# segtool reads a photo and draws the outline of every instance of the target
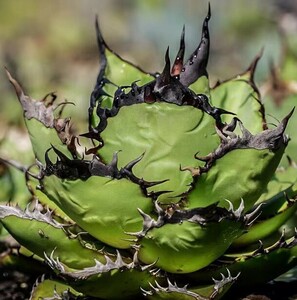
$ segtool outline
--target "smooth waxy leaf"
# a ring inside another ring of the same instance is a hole
[[[260,57],[256,57],[254,61],[246,72],[231,79],[220,83],[211,90],[211,98],[213,106],[219,107],[232,112],[239,118],[247,129],[253,134],[261,132],[265,126],[264,108],[260,98],[259,92],[253,80],[256,64]],[[231,119],[230,115],[223,116],[223,121],[230,123]],[[282,117],[286,114],[285,112]]]
[[[269,181],[278,165],[284,150],[284,146],[275,153],[269,150],[245,149],[240,149],[234,150],[217,160],[207,173],[205,173],[198,177],[195,185],[188,197],[188,207],[203,207],[215,202],[220,201],[222,205],[226,206],[226,199],[238,206],[242,198],[244,201],[246,209],[250,209],[260,196],[265,189]],[[251,165],[247,162],[253,162]]]
[[[185,221],[180,224],[167,224],[161,227],[150,230],[140,242],[141,246],[139,256],[142,261],[148,264],[155,262],[157,267],[172,273],[186,273],[193,272],[206,266],[223,254],[231,244],[234,239],[243,233],[243,227],[241,222],[237,221],[232,221],[224,220],[219,223],[210,223],[204,226],[194,223]]]
[[[32,119],[30,120],[26,120],[26,125],[28,129],[29,134],[33,150],[36,158],[43,164],[45,164],[45,158],[44,153],[53,145],[61,151],[63,151],[65,155],[70,155],[66,148],[61,141],[57,134],[57,131],[53,128],[48,128],[46,127],[36,119]]]
[[[279,200],[285,198],[284,195],[290,198],[295,198],[297,191],[296,181],[297,183],[297,168],[292,164],[285,168],[278,168],[270,181],[267,186],[267,190],[263,193],[259,199],[258,198],[257,204],[267,201],[270,201],[264,205],[262,215],[267,212],[268,216],[275,212],[283,203]]]
[[[120,294],[121,299],[131,299],[132,296],[139,296],[141,293],[141,288],[147,289],[151,283],[157,279],[154,272],[148,270],[153,266],[140,266],[137,260],[137,253],[136,253],[132,262],[126,264],[118,251],[116,259],[111,260],[106,256],[106,264],[102,263],[96,260],[94,266],[78,270],[70,270],[62,264],[58,258],[54,259],[52,254],[49,258],[46,254],[45,257],[47,263],[58,275],[67,280],[67,281],[71,287],[87,296],[98,297],[102,299],[118,299]],[[160,282],[162,282],[162,278],[160,278]]]
[[[69,267],[74,268],[81,268],[93,265],[94,259],[95,258],[101,261],[105,261],[104,255],[100,251],[90,250],[83,246],[78,236],[71,236],[71,232],[67,233],[65,225],[59,223],[53,219],[49,211],[43,214],[36,209],[33,212],[28,209],[24,211],[16,207],[8,206],[0,206],[0,218],[2,223],[11,235],[22,245],[40,257],[43,257],[44,253],[48,253],[49,256],[52,251],[55,251],[55,255],[59,256],[60,260]]]
[[[291,203],[287,202],[282,206],[280,210],[276,212],[266,219],[261,219],[264,217],[260,215],[259,220],[255,222],[246,234],[244,234],[233,242],[232,247],[243,247],[252,244],[269,236],[280,229],[282,225],[283,225],[292,217],[293,217],[296,212],[297,208],[297,203]],[[283,200],[279,202],[284,202]],[[279,199],[282,200],[284,199]]]
[[[111,107],[113,101],[112,99],[116,91],[119,86],[130,86],[132,82],[138,81],[144,84],[154,79],[154,77],[122,58],[111,49],[109,47],[104,40],[101,32],[99,27],[98,20],[96,20],[96,32],[97,40],[99,51],[100,67],[99,72],[95,86],[90,99],[90,103],[89,118],[94,121],[97,117],[93,115],[93,111],[96,106],[96,103],[101,96],[100,102],[102,102],[104,107]]]
[[[45,279],[41,278],[41,282],[37,281],[34,286],[31,292],[31,295],[29,300],[41,300],[39,299],[48,300],[59,300],[66,299],[66,296],[70,295],[72,296],[76,296],[80,294],[77,292],[72,288],[68,285],[63,283],[60,281],[49,279]],[[62,297],[64,296],[65,298]]]
[[[144,295],[149,299],[156,300],[166,299],[187,300],[213,300],[220,299],[228,290],[237,279],[238,275],[236,277],[232,277],[228,269],[228,277],[221,273],[221,280],[213,279],[214,283],[209,285],[199,286],[192,286],[190,287],[187,285],[180,287],[175,283],[174,284],[167,278],[167,285],[164,287],[156,283],[156,286],[152,285],[149,291],[144,291]]]
[[[132,83],[137,81],[137,85],[143,85],[153,80],[155,78],[148,73],[146,73],[137,67],[126,61],[117,55],[109,49],[107,49],[106,52],[107,66],[106,70],[105,75],[107,79],[115,85],[109,84],[103,87],[107,94],[113,96],[116,90],[117,90],[117,86],[130,86]]]
[[[54,211],[55,216],[59,218],[65,222],[71,224],[75,224],[75,223],[63,210],[47,197],[45,193],[44,193],[39,189],[35,188],[39,186],[39,182],[37,185],[37,181],[33,179],[29,179],[31,180],[28,183],[30,186],[31,191],[34,193],[34,197],[41,203],[43,207],[47,207],[52,211]]]
[[[20,84],[10,74],[7,69],[6,71],[10,82],[13,86],[20,103],[22,106],[24,118],[31,142],[35,157],[40,162],[44,164],[45,162],[45,152],[53,145],[66,155],[71,157],[71,149],[74,151],[72,155],[76,155],[75,151],[73,148],[74,138],[70,132],[70,127],[69,123],[70,119],[60,119],[63,108],[68,102],[63,103],[57,117],[55,116],[55,112],[60,105],[53,104],[57,98],[54,93],[49,94],[40,100],[35,100],[25,94]]]
[[[277,125],[282,116],[282,115],[287,109],[291,109],[292,107],[296,106],[296,102],[297,96],[293,94],[291,94],[286,97],[284,102],[280,105],[275,104],[272,100],[272,99],[267,97],[265,102],[265,106],[267,113],[270,117],[267,117],[268,121],[272,123]],[[286,150],[286,155],[288,155],[293,161],[297,161],[296,149],[297,147],[297,140],[295,137],[297,123],[296,118],[292,118],[292,120],[288,125],[286,132],[290,138],[290,142]],[[288,161],[285,157],[281,163],[282,166],[287,167],[288,165]]]
[[[204,113],[200,110],[185,106],[171,105],[167,103],[155,103],[150,105],[142,104],[122,108],[116,118],[110,118],[108,121],[108,126],[102,133],[102,137],[104,141],[104,147],[98,152],[106,161],[111,161],[112,153],[121,150],[119,158],[119,166],[123,166],[144,152],[144,156],[140,162],[135,166],[134,171],[138,177],[144,178],[148,181],[155,181],[168,179],[168,181],[153,188],[156,191],[172,191],[161,196],[158,201],[167,202],[175,202],[179,200],[178,196],[189,189],[189,185],[192,181],[192,177],[190,172],[180,170],[180,166],[198,166],[199,162],[193,156],[198,152],[205,155],[212,151],[218,145],[219,141],[214,128],[214,119]]]
[[[85,181],[79,180],[61,180],[54,176],[50,176],[43,179],[44,191],[48,196],[52,200],[83,229],[106,244],[120,248],[130,248],[131,242],[126,240],[132,238],[124,232],[139,231],[142,226],[142,219],[137,210],[139,208],[146,212],[150,212],[153,208],[152,200],[144,195],[140,187],[127,179],[122,179],[118,180],[105,177],[94,176]]]
[[[196,94],[200,94],[199,93],[207,95],[209,98],[211,95],[210,93],[209,80],[207,76],[201,76],[196,82],[191,85],[190,84],[190,89],[194,91]]]
[[[285,240],[281,237],[279,241],[269,247],[265,247],[261,244],[258,250],[251,252],[244,252],[223,256],[218,264],[201,270],[195,273],[189,274],[191,278],[202,284],[204,282],[205,284],[211,282],[212,278],[217,276],[227,268],[230,270],[231,274],[235,274],[240,271],[240,275],[235,283],[235,287],[239,289],[250,286],[254,286],[262,284],[271,280],[291,269],[297,262],[296,253],[297,249],[296,242],[296,237]]]

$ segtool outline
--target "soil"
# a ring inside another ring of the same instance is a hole
[[[26,300],[30,298],[30,296],[31,288],[35,281],[35,279],[31,278],[28,276],[22,273],[15,271],[1,269],[0,274],[0,300]]]

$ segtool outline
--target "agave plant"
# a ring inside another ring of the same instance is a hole
[[[289,140],[285,130],[294,110],[284,116],[277,126],[268,126],[260,93],[254,81],[255,68],[260,57],[256,58],[245,72],[210,88],[207,69],[210,41],[208,25],[211,16],[210,9],[203,23],[201,41],[189,59],[184,63],[185,33],[183,28],[178,54],[171,67],[168,48],[165,57],[165,67],[161,73],[151,74],[128,62],[111,50],[103,38],[97,22],[96,29],[100,60],[100,68],[95,87],[91,95],[85,132],[75,135],[69,117],[62,117],[67,102],[55,104],[56,94],[50,93],[40,100],[35,100],[25,94],[20,83],[7,71],[7,75],[15,90],[23,111],[36,161],[32,166],[24,167],[6,158],[1,160],[6,164],[18,167],[25,175],[32,202],[25,208],[13,203],[0,206],[0,221],[21,246],[18,256],[25,265],[34,261],[46,275],[38,279],[32,290],[31,299],[80,299],[84,297],[99,299],[200,299],[221,299],[230,288],[250,288],[278,277],[296,265],[297,237],[293,228],[279,231],[294,217],[297,206],[295,199],[297,192],[297,169],[292,161],[287,168],[278,168]],[[13,257],[12,252],[7,252],[5,257]]]

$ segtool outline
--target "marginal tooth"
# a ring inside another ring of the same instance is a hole
[[[116,266],[120,268],[121,267],[127,264],[124,263],[124,262],[120,253],[117,249],[116,251],[117,253],[117,257],[115,262]]]
[[[58,157],[62,162],[69,162],[70,160],[70,159],[55,147],[52,145],[51,146],[51,147],[54,151]]]
[[[236,117],[234,117],[229,124],[227,124],[224,128],[224,132],[230,133],[234,131],[236,127],[238,121],[239,122],[241,121]]]
[[[95,259],[94,258],[95,263],[95,267],[98,268],[102,267],[103,265],[99,260]]]
[[[164,211],[160,205],[159,205],[158,201],[155,201],[154,203],[156,211],[158,214],[159,215],[164,215]]]
[[[263,205],[263,203],[259,204],[251,213],[247,214],[245,214],[244,219],[245,223],[247,226],[251,226],[258,218],[261,215],[262,211],[260,211]]]
[[[45,251],[43,254],[46,262],[49,264],[50,264],[50,267],[51,265],[50,262],[51,264],[51,261],[49,257],[47,255]]]
[[[173,285],[169,279],[168,277],[167,279],[168,287],[170,288],[176,286],[176,283],[174,284]]]
[[[241,274],[241,272],[240,272],[234,277],[230,277],[234,280],[234,281],[238,279]],[[231,274],[229,275],[231,276]],[[227,268],[227,270],[228,270],[228,269]]]
[[[160,269],[151,269],[153,270],[149,270],[150,274],[154,276],[156,276],[160,273]]]
[[[229,205],[228,211],[230,212],[234,212],[234,208],[233,204],[230,200],[226,199],[225,200]]]
[[[53,164],[49,158],[48,153],[52,148],[52,147],[48,149],[47,149],[45,153],[45,158],[46,168],[54,166],[53,165]]]
[[[124,168],[125,170],[132,171],[132,169],[137,163],[141,161],[145,154],[145,152],[143,153],[137,158],[127,164]]]
[[[217,285],[220,283],[220,280],[216,280],[216,279],[212,277],[212,280],[216,286]]]
[[[283,229],[280,237],[277,241],[276,243],[269,247],[268,246],[267,253],[269,253],[274,250],[284,247],[284,248],[288,246],[287,245],[285,237],[285,229]]]
[[[112,269],[116,268],[116,264],[106,255],[104,256],[106,261],[105,266],[105,268],[110,269]]]
[[[54,253],[55,249],[53,250],[52,251],[50,255],[50,259],[53,261],[55,261],[54,257]]]
[[[255,256],[259,254],[264,254],[265,252],[264,246],[262,241],[260,240],[258,241],[260,245],[259,246],[252,254],[252,256]]]
[[[144,271],[150,269],[154,266],[155,266],[156,262],[157,264],[158,258],[157,260],[150,264],[149,265],[141,266],[141,270]],[[159,269],[158,269],[156,274],[161,270]],[[152,272],[151,274],[153,274]]]
[[[140,289],[144,296],[152,296],[153,294],[153,292],[151,291],[144,290],[141,286]]]
[[[147,182],[143,180],[143,182],[141,182],[141,185],[145,188],[149,188],[154,186],[157,185],[164,183],[170,180],[168,179],[164,179],[164,180],[149,182]]]
[[[24,213],[26,215],[30,215],[31,213],[30,208],[30,204],[32,203],[28,203],[26,206]],[[34,206],[33,210],[33,212],[35,208]]]
[[[279,124],[277,128],[277,132],[278,131],[280,135],[283,134],[287,126],[289,120],[293,114],[294,113],[295,107],[290,111],[290,112]]]
[[[154,221],[155,220],[151,218],[150,215],[149,215],[145,213],[139,208],[137,208],[138,211],[141,215],[142,216],[145,223],[153,223]]]
[[[238,206],[237,210],[234,211],[234,214],[237,219],[240,219],[244,210],[244,202],[242,198],[241,197],[241,201],[239,207]]]
[[[137,243],[138,241],[138,239],[129,238],[125,238],[121,240],[126,241],[132,243]],[[139,234],[140,233],[128,232],[125,231],[124,233],[128,235],[130,235],[140,237]]]
[[[150,281],[149,283],[150,287],[155,291],[156,291],[156,289]]]
[[[161,290],[165,290],[164,291],[167,289],[163,287],[156,281],[155,280],[156,287]]]
[[[240,120],[239,125],[240,129],[242,133],[242,139],[245,140],[251,140],[253,136],[243,125],[241,121]]]

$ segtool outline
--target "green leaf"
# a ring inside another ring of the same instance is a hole
[[[58,258],[54,259],[46,256],[46,261],[49,265],[57,274],[63,278],[76,290],[87,296],[97,297],[105,299],[119,299],[119,294],[121,299],[130,299],[141,295],[141,288],[147,289],[153,281],[157,279],[153,272],[148,269],[152,266],[145,266],[143,267],[138,264],[137,259],[133,260],[130,264],[124,262],[120,254],[118,252],[117,259],[113,260],[106,258],[106,264],[103,264],[95,260],[95,264],[91,267],[80,270],[70,270],[62,264]]]
[[[211,91],[211,97],[213,105],[231,112],[235,113],[249,131],[254,134],[261,132],[263,129],[263,125],[265,121],[264,116],[264,109],[259,94],[253,80],[255,64],[258,58],[252,63],[250,68],[244,73],[221,83],[215,86]],[[229,124],[233,117],[229,115],[224,115],[222,119]]]
[[[204,94],[210,97],[210,93],[209,80],[206,76],[201,76],[198,80],[188,87],[192,90],[197,94]]]
[[[187,285],[180,287],[175,283],[173,285],[167,278],[167,285],[164,287],[159,284],[155,286],[152,285],[150,290],[143,293],[148,299],[155,300],[167,299],[184,300],[216,300],[220,299],[226,293],[236,280],[237,280],[238,276],[232,277],[228,269],[228,276],[226,276],[222,273],[220,274],[223,279],[219,280],[213,279],[214,283],[213,284],[197,286]]]
[[[152,200],[144,195],[140,187],[127,179],[112,179],[107,177],[91,176],[87,181],[77,180],[62,180],[52,175],[43,179],[44,191],[51,200],[53,201],[82,228],[90,234],[106,244],[119,248],[130,248],[131,242],[126,240],[132,238],[125,233],[141,230],[142,224],[142,219],[137,210],[139,208],[146,212],[150,212],[153,206]]]
[[[53,219],[49,211],[43,214],[36,208],[33,212],[28,209],[23,211],[17,207],[7,206],[0,206],[0,218],[2,223],[11,235],[22,245],[40,257],[43,257],[46,252],[48,256],[54,251],[55,256],[58,256],[61,261],[71,268],[81,268],[93,265],[95,258],[101,261],[105,261],[104,255],[99,251],[92,250],[85,247],[78,237],[66,231],[66,227]]]
[[[175,105],[166,103],[156,103],[149,105],[144,103],[122,108],[116,117],[108,119],[108,125],[101,135],[104,141],[104,146],[98,153],[107,161],[111,161],[113,152],[121,150],[119,158],[119,166],[122,167],[143,153],[145,153],[143,158],[133,169],[136,176],[143,178],[147,181],[156,181],[168,179],[168,181],[153,188],[154,191],[173,191],[160,196],[158,200],[164,203],[179,202],[179,195],[187,191],[192,181],[192,176],[190,172],[181,171],[179,167],[192,166],[198,166],[199,162],[194,157],[195,153],[206,155],[219,145],[219,137],[215,134],[214,119],[201,111],[192,107]]]
[[[278,124],[280,119],[282,118],[283,114],[287,112],[296,106],[296,102],[297,98],[296,94],[292,94],[287,96],[281,104],[282,105],[278,105],[272,101],[272,99],[267,97],[265,102],[265,106],[268,117],[268,121],[274,124]],[[296,153],[297,145],[296,130],[297,122],[296,113],[290,121],[286,130],[286,132],[290,138],[290,141],[285,152],[287,156],[289,156],[293,161],[297,161],[297,151]],[[281,165],[285,167],[288,166],[288,160],[284,158],[281,162]]]
[[[51,299],[53,300],[55,299],[59,299],[58,296],[66,295],[70,293],[73,295],[78,295],[80,294],[73,289],[73,288],[66,284],[56,280],[49,279],[45,279],[40,282],[37,282],[33,288],[31,295],[30,300]]]
[[[140,241],[141,246],[139,256],[142,261],[148,264],[156,262],[156,266],[168,272],[175,273],[186,273],[193,272],[206,266],[223,254],[231,244],[234,239],[243,233],[243,227],[240,221],[236,221],[224,220],[218,223],[210,223],[204,226],[194,223],[186,221],[179,224],[166,224],[159,228],[155,228],[149,231]]]
[[[280,229],[282,225],[284,225],[286,221],[290,219],[296,213],[297,207],[297,202],[292,204],[287,202],[279,211],[275,212],[270,218],[257,220],[251,227],[246,234],[244,234],[233,242],[232,247],[242,247],[250,245],[254,243],[267,237]],[[278,201],[283,203],[285,201]],[[265,209],[265,203],[264,206]],[[279,199],[282,200],[284,199]]]
[[[268,183],[278,165],[284,150],[284,146],[275,153],[269,150],[245,149],[241,149],[233,150],[217,160],[207,173],[204,173],[198,177],[195,185],[188,197],[188,208],[203,207],[219,201],[222,206],[227,206],[226,199],[232,202],[235,206],[239,206],[242,197],[244,201],[246,211],[251,208],[265,190]]]
[[[297,265],[297,253],[296,238],[290,238],[285,241],[282,238],[271,246],[264,249],[260,245],[260,248],[254,252],[244,252],[233,254],[223,256],[217,264],[188,275],[189,277],[197,282],[206,284],[211,282],[213,277],[218,277],[220,273],[227,269],[233,274],[241,273],[235,284],[233,289],[241,289],[262,284],[275,278],[289,270],[293,267]]]
[[[103,87],[107,94],[113,96],[118,86],[130,86],[132,83],[137,81],[138,85],[143,85],[155,79],[153,76],[143,71],[122,58],[111,50],[110,49],[106,49],[107,69],[106,67],[105,77],[111,82],[117,86],[109,84]]]

